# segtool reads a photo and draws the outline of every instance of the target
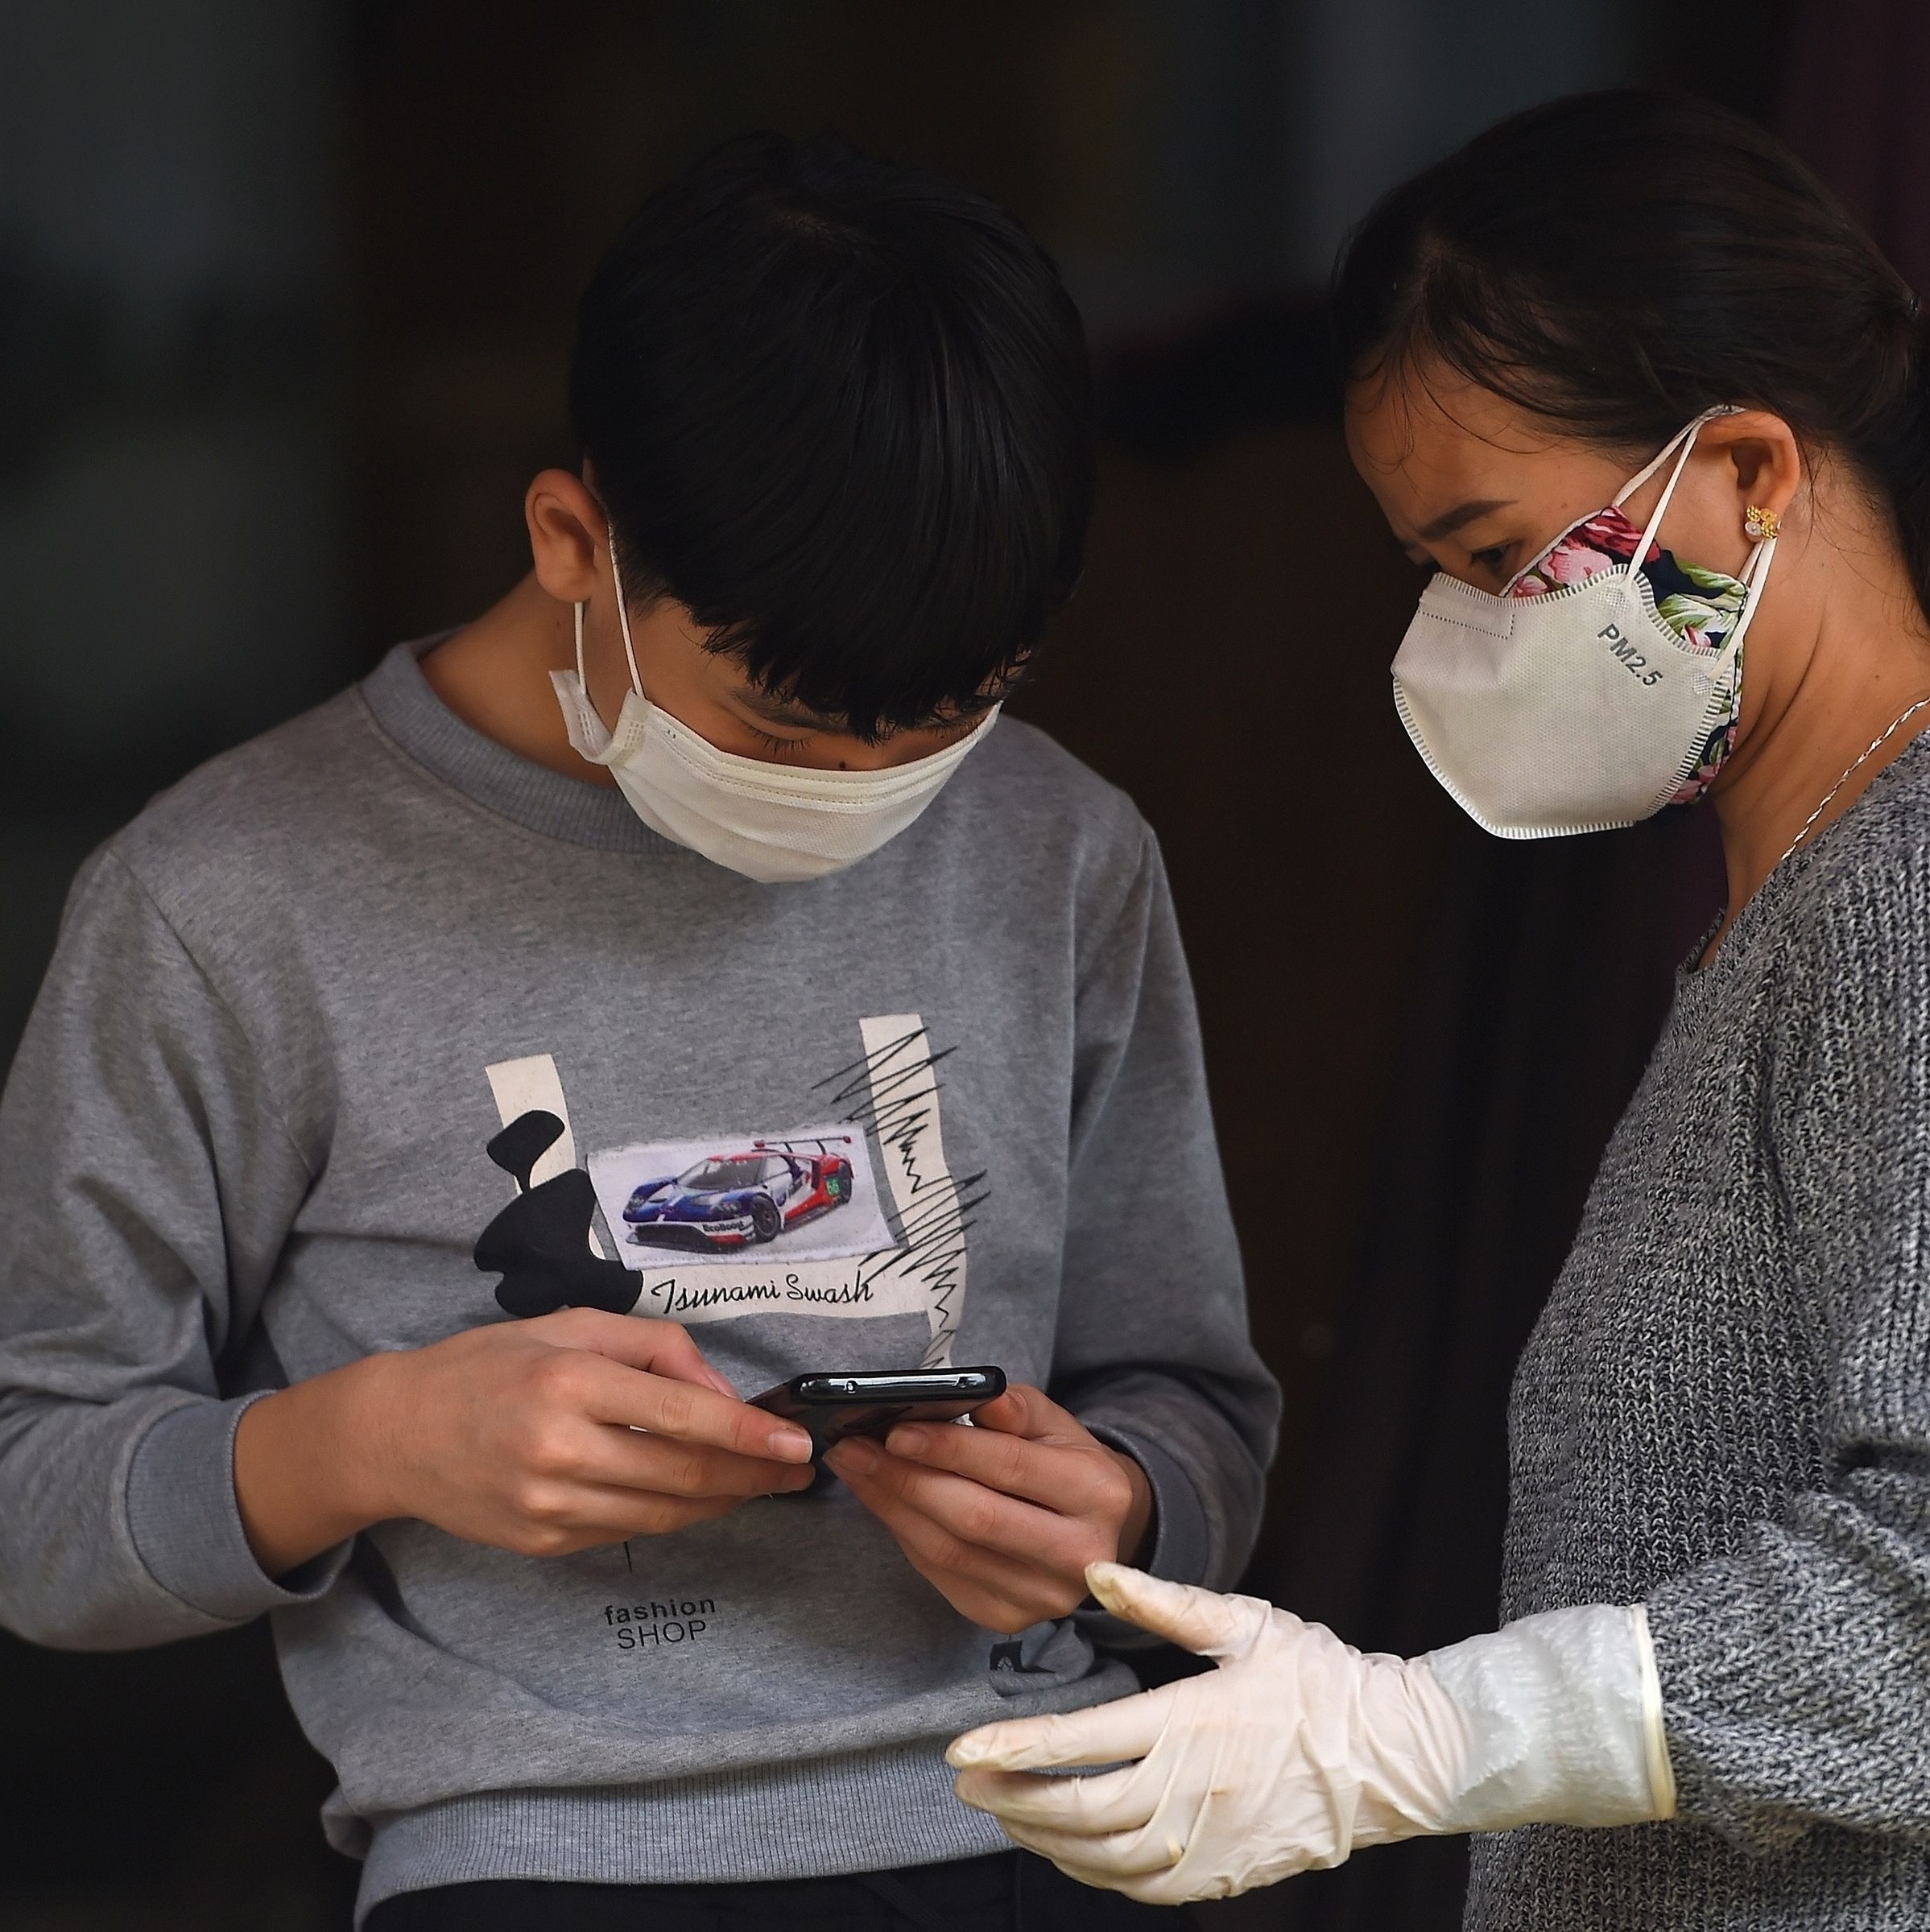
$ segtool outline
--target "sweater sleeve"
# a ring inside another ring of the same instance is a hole
[[[0,1622],[33,1641],[85,1649],[133,1646],[216,1629],[320,1592],[339,1567],[338,1551],[278,1583],[262,1574],[244,1538],[232,1484],[232,1441],[246,1397],[224,1399],[217,1364],[246,1336],[310,1177],[267,1094],[254,1056],[233,1014],[134,876],[110,851],[93,861],[72,894],[55,956],[0,1102]]]
[[[1751,1850],[1773,1851],[1820,1823],[1930,1842],[1930,877],[1920,864],[1897,862],[1858,873],[1825,919],[1805,983],[1804,1016],[1765,1094],[1768,1128],[1798,1272],[1796,1303],[1811,1312],[1808,1348],[1818,1379],[1822,1482],[1767,1513],[1731,1550],[1652,1591],[1648,1608],[1680,1810]]]
[[[1142,827],[1139,858],[1122,906],[1084,960],[1080,989],[1067,1225],[1052,1393],[1101,1438],[1139,1461],[1155,1493],[1156,1531],[1146,1567],[1175,1580],[1226,1587],[1239,1576],[1256,1534],[1279,1415],[1279,1392],[1249,1340],[1242,1265],[1217,1154],[1192,993],[1163,867],[1151,833]]]

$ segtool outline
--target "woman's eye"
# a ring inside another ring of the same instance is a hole
[[[1502,571],[1512,544],[1499,544],[1470,552],[1470,562],[1498,575]]]

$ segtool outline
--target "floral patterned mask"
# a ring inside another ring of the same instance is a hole
[[[1659,617],[1689,645],[1713,650],[1734,630],[1748,597],[1749,586],[1734,576],[1681,562],[1652,539],[1639,566],[1639,575],[1648,584]],[[1643,535],[1618,506],[1610,506],[1574,526],[1517,576],[1505,594],[1516,598],[1532,597],[1585,582],[1606,571],[1625,569],[1635,555]],[[1740,715],[1743,652],[1739,643],[1720,673],[1726,694],[1725,712],[1712,728],[1696,771],[1684,782],[1672,803],[1692,803],[1705,793],[1734,745]]]

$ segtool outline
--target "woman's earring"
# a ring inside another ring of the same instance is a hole
[[[1752,504],[1746,509],[1745,534],[1751,541],[1759,543],[1775,539],[1779,533],[1779,518],[1774,511]]]

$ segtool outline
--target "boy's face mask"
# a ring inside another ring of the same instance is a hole
[[[973,731],[940,752],[903,765],[873,770],[828,771],[782,766],[725,753],[648,700],[638,673],[627,611],[613,548],[611,573],[631,681],[614,732],[605,727],[590,700],[584,677],[583,604],[575,605],[577,669],[551,674],[572,745],[582,758],[609,768],[632,809],[651,829],[715,862],[761,882],[800,881],[841,869],[876,851],[917,819],[997,720],[996,706]]]
[[[1739,579],[1679,562],[1654,540],[1701,424],[1721,411],[1711,411],[1686,427],[1603,509],[1568,529],[1498,596],[1439,574],[1426,589],[1393,666],[1396,707],[1419,751],[1444,786],[1485,829],[1506,838],[1532,838],[1621,827],[1702,795],[1733,746],[1740,713],[1743,637],[1759,603],[1775,547],[1773,538],[1758,545]],[[1646,530],[1639,532],[1618,507],[1680,447],[1680,454]]]

